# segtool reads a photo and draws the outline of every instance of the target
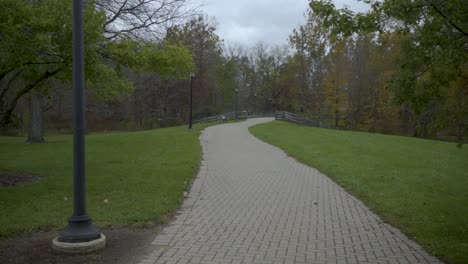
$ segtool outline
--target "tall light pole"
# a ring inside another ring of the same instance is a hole
[[[273,100],[275,100],[271,97],[269,99],[271,112],[272,110],[274,113]]]
[[[237,122],[238,118],[238,90],[236,87],[235,92],[235,119]]]
[[[254,114],[257,114],[257,93],[254,93]]]
[[[192,126],[192,117],[193,109],[192,111],[193,105],[193,86],[195,74],[191,74],[190,89],[190,102],[189,119],[189,129],[193,129]]]
[[[68,220],[68,225],[52,243],[54,249],[60,251],[71,253],[81,253],[94,251],[103,248],[106,240],[104,235],[100,233],[99,229],[93,225],[92,221],[86,210],[85,151],[85,121],[84,102],[85,98],[84,87],[85,80],[84,75],[84,43],[83,20],[83,0],[73,0],[73,98],[74,134],[74,148],[73,146],[74,162],[73,193],[73,214]]]

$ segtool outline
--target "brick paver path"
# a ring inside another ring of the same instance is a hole
[[[205,130],[201,137],[204,153],[204,160],[198,176],[193,185],[189,195],[175,220],[158,235],[153,243],[156,250],[140,263],[151,263],[289,263],[440,263],[437,259],[427,254],[422,248],[395,229],[384,223],[358,200],[347,193],[324,175],[314,169],[299,163],[277,148],[258,140],[248,132],[248,126],[272,120],[267,118],[249,120],[241,123],[227,124],[211,127]]]

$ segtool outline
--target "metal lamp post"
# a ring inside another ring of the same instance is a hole
[[[238,118],[238,90],[236,87],[235,92],[235,98],[236,96],[235,101],[235,118],[237,122]]]
[[[274,107],[273,104],[274,106],[273,102],[274,100],[271,96],[269,99],[270,105],[270,109],[273,113],[274,111]]]
[[[193,86],[195,74],[191,74],[190,89],[190,102],[189,119],[189,129],[193,129],[192,126],[193,125],[192,122],[193,122],[192,119],[193,109],[192,111],[193,105]]]
[[[257,114],[257,93],[254,93],[254,114]]]
[[[73,0],[73,92],[74,138],[74,146],[73,151],[74,155],[73,202],[74,207],[73,214],[68,221],[68,225],[53,242],[54,249],[61,251],[72,253],[78,253],[88,252],[100,249],[105,246],[105,236],[101,234],[98,228],[94,226],[90,217],[86,211],[86,192],[85,169],[85,121],[84,102],[85,98],[84,87],[84,44],[83,21],[83,0]]]

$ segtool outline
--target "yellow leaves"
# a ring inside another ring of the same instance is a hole
[[[347,111],[347,91],[349,84],[350,61],[345,54],[346,48],[346,41],[338,41],[340,42],[335,42],[328,56],[328,67],[324,79],[324,88],[323,92],[325,97],[325,101],[329,114],[335,115],[335,121],[338,121],[338,116],[342,113]]]

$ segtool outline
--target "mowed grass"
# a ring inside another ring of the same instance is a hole
[[[249,129],[259,139],[277,146],[300,161],[318,169],[363,201],[385,220],[415,239],[433,254],[454,263],[468,263],[468,145],[459,150],[455,143],[451,143],[395,136],[357,132],[331,130],[301,126],[283,122],[273,122],[255,126]]]
[[[188,131],[186,126],[131,133],[92,134],[86,137],[86,147],[87,197],[88,211],[94,222],[101,226],[120,226],[124,225],[137,226],[166,222],[170,213],[175,211],[183,199],[183,193],[198,170],[201,157],[201,148],[198,138],[201,130],[208,125],[196,125],[194,131]],[[24,144],[24,138],[10,137],[0,137],[0,171],[27,172],[41,177],[40,181],[17,187],[0,187],[0,237],[9,236],[43,230],[59,229],[65,227],[68,218],[72,213],[73,196],[72,191],[73,163],[71,135],[46,137],[47,144]]]

